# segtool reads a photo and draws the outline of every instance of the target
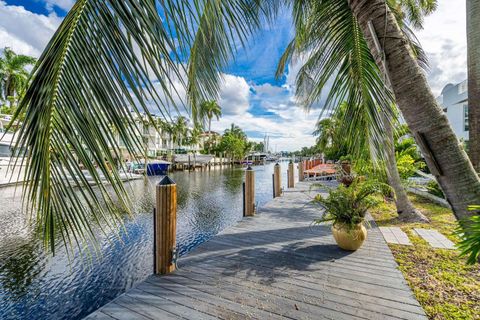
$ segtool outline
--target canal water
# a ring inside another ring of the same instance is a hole
[[[64,249],[60,249],[55,256],[45,253],[40,240],[35,236],[26,222],[21,206],[20,195],[12,188],[0,188],[0,319],[80,319],[102,306],[144,279],[152,273],[153,265],[152,255],[153,235],[152,217],[155,185],[162,177],[150,177],[146,187],[143,180],[131,181],[134,217],[125,222],[125,231],[119,234],[114,232],[100,239],[101,255],[95,256],[89,261],[77,253],[70,260]],[[178,200],[177,242],[180,255],[184,255],[196,246],[212,237],[225,228],[234,224],[242,218],[242,183],[244,179],[244,168],[226,168],[201,172],[176,172],[171,175],[177,184]],[[256,200],[259,208],[272,199],[272,182],[273,164],[253,167],[256,173]],[[287,163],[282,163],[282,184],[286,185],[286,171]]]

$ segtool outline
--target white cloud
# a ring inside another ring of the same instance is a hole
[[[219,103],[222,107],[222,113],[225,115],[240,115],[244,113],[249,109],[250,105],[249,101],[250,95],[250,87],[246,81],[243,77],[236,76],[228,74],[224,74],[224,80],[221,87]]]
[[[50,10],[53,10],[54,7],[57,7],[65,11],[68,11],[72,7],[75,2],[74,0],[46,0],[46,8]]]
[[[318,116],[318,112],[307,114],[301,109],[296,106],[293,97],[293,81],[286,82],[288,85],[283,87],[270,84],[264,84],[258,85],[247,82],[245,78],[225,73],[219,96],[219,103],[222,107],[223,116],[219,122],[215,121],[212,124],[213,129],[222,132],[233,122],[249,133],[254,133],[257,141],[265,133],[269,133],[271,150],[295,150],[314,144],[314,138],[311,134]],[[33,13],[20,6],[11,6],[0,0],[0,47],[9,46],[18,53],[26,54],[38,57],[61,22],[61,18],[52,13],[48,16]],[[181,100],[185,101],[186,92],[179,79],[175,80],[174,86],[178,91],[178,96],[175,100],[181,106]],[[47,5],[68,9],[73,1],[59,1],[49,0]],[[298,64],[290,66],[287,78],[293,80],[298,69]],[[157,107],[149,106],[154,113],[158,113]],[[165,99],[158,87],[161,98]],[[172,108],[172,117],[176,115]],[[181,109],[181,114],[186,114]],[[263,110],[266,114],[261,114]]]
[[[61,22],[61,18],[58,17],[53,13],[48,16],[33,13],[20,6],[7,5],[4,1],[0,1],[0,47],[10,47],[19,54],[25,54],[38,57],[46,45]]]
[[[466,78],[467,53],[466,48],[466,9],[464,0],[451,0],[447,1],[439,1],[437,10],[425,19],[424,30],[415,32],[421,43],[429,58],[430,70],[427,75],[428,80],[435,95],[439,94],[444,86],[448,83],[454,83],[462,81]]]

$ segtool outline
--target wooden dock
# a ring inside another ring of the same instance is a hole
[[[314,192],[308,191],[308,182],[300,182],[293,190],[273,200],[254,217],[245,218],[234,227],[229,228],[180,259],[177,272],[166,276],[151,276],[146,280],[92,314],[86,319],[286,319],[426,319],[425,313],[414,297],[397,266],[391,252],[373,221],[369,230],[368,239],[361,249],[353,253],[343,251],[336,246],[328,226],[312,226],[312,220],[319,215],[318,208],[309,203]]]

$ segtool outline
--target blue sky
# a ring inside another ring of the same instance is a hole
[[[266,132],[271,136],[271,150],[293,150],[314,144],[314,138],[311,134],[320,110],[314,110],[307,114],[296,106],[294,96],[294,81],[299,64],[292,64],[279,82],[274,77],[277,62],[284,49],[293,36],[290,15],[286,12],[281,14],[277,21],[257,34],[246,49],[241,49],[225,73],[224,81],[219,101],[225,113],[220,122],[212,122],[212,129],[222,131],[234,122],[245,130],[252,139],[261,140]],[[439,1],[439,10],[425,20],[425,30],[416,33],[428,55],[431,68],[427,75],[434,93],[438,94],[447,82],[459,82],[465,79],[466,75],[465,4],[464,0]],[[8,45],[16,52],[35,56],[39,55],[75,0],[0,0],[0,49]]]

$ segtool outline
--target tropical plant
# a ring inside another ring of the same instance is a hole
[[[232,135],[245,140],[246,136],[242,129],[238,126],[233,123],[229,126],[231,127],[225,130],[225,135]]]
[[[222,137],[220,142],[218,146],[219,151],[223,152],[227,155],[229,155],[232,160],[239,159],[243,158],[245,154],[245,140],[235,135],[231,134],[224,134]]]
[[[439,197],[440,198],[445,198],[443,192],[438,184],[435,180],[430,180],[425,186],[428,192],[435,196]]]
[[[67,244],[96,238],[87,214],[93,213],[96,220],[107,221],[107,225],[114,227],[121,221],[110,191],[117,195],[118,206],[128,209],[128,197],[119,175],[108,170],[104,160],[111,162],[118,155],[116,142],[112,140],[108,125],[114,125],[130,153],[134,154],[141,142],[137,137],[138,129],[132,123],[129,107],[137,114],[144,112],[150,117],[147,102],[155,104],[163,115],[168,115],[171,107],[177,108],[178,84],[187,86],[187,93],[194,118],[200,101],[215,99],[219,91],[223,70],[233,56],[238,43],[245,43],[246,37],[261,26],[265,17],[273,19],[285,2],[292,5],[296,15],[311,17],[312,22],[322,16],[312,15],[311,4],[323,6],[323,17],[331,17],[330,24],[320,18],[317,30],[321,30],[326,37],[336,35],[337,43],[348,41],[340,31],[352,14],[378,66],[385,66],[396,101],[427,159],[431,171],[436,172],[457,217],[469,216],[466,205],[480,202],[480,181],[466,155],[457,144],[456,137],[431,92],[411,46],[400,28],[395,12],[384,0],[306,1],[301,0],[277,1],[254,0],[220,1],[204,0],[124,1],[77,0],[46,48],[33,71],[31,82],[14,116],[25,113],[25,121],[17,136],[16,149],[29,148],[28,157],[21,161],[26,163],[24,197],[36,214],[36,224],[48,244],[54,249],[56,229]],[[98,190],[91,187],[81,168],[85,168],[98,185]],[[95,163],[112,187],[104,187]],[[185,71],[182,56],[190,58]]]
[[[258,152],[264,152],[265,146],[263,142],[258,142],[260,143],[255,143],[254,142],[253,151]]]
[[[368,46],[376,59],[377,65],[385,66],[396,101],[408,125],[420,147],[422,154],[426,155],[426,162],[431,172],[435,174],[458,219],[470,217],[472,213],[467,210],[467,206],[479,202],[480,198],[480,181],[471,164],[466,154],[459,145],[457,138],[429,87],[424,74],[415,58],[412,54],[404,35],[399,27],[393,11],[381,0],[362,1],[358,0],[349,0],[349,7],[358,20],[358,24],[366,38]],[[362,13],[375,11],[375,17]],[[380,46],[376,39],[381,39]]]
[[[390,185],[395,189],[397,210],[402,220],[427,220],[411,203],[402,184],[397,168],[393,146],[393,133],[392,122],[396,121],[397,112],[393,103],[393,98],[381,69],[377,67],[354,16],[347,8],[344,20],[339,26],[344,41],[337,42],[337,34],[325,35],[318,31],[335,21],[325,10],[325,3],[336,6],[331,0],[311,7],[314,20],[310,15],[297,19],[297,33],[292,45],[288,47],[280,64],[280,71],[293,54],[306,54],[307,58],[297,77],[297,96],[303,97],[303,104],[307,108],[320,97],[326,82],[333,78],[332,88],[327,96],[324,111],[334,109],[332,116],[336,130],[328,140],[332,147],[325,152],[332,156],[331,152],[336,150],[354,154],[357,158],[370,156],[377,166],[384,165],[386,169],[386,176]],[[414,37],[407,37],[413,52],[423,59],[423,55]],[[344,103],[339,104],[335,102],[346,99]],[[326,120],[320,120],[317,126],[321,125]],[[404,33],[408,35],[408,28],[404,28]],[[329,50],[333,46],[336,50]]]
[[[10,107],[13,107],[16,96],[21,95],[26,88],[30,73],[26,68],[36,63],[36,59],[26,55],[19,55],[9,48],[7,46],[3,51],[3,57],[0,57],[0,99],[6,100],[10,100]]]
[[[461,239],[457,247],[461,250],[461,255],[465,256],[468,255],[467,264],[474,264],[480,262],[480,205],[471,205],[467,209],[475,213],[472,217],[466,220],[462,220],[460,227],[456,231],[457,237],[458,235]]]
[[[179,116],[172,125],[173,129],[172,139],[173,139],[174,144],[177,144],[177,148],[178,147],[182,146],[184,140],[187,136],[188,132],[188,123],[187,119],[183,116]]]
[[[184,144],[188,146],[194,146],[198,144],[200,140],[200,135],[202,134],[202,130],[199,126],[195,125],[192,130],[188,130],[188,134],[185,140]]]
[[[415,160],[410,154],[406,153],[397,153],[396,157],[396,161],[398,170],[400,177],[402,180],[406,180],[411,177],[414,176],[416,171],[422,169],[424,165],[423,161],[417,162]]]
[[[211,121],[213,117],[217,117],[216,118],[218,121],[221,115],[222,115],[221,108],[215,100],[211,100],[209,101],[205,101],[200,104],[200,117],[203,119],[207,119],[208,121],[208,132],[211,132]]]
[[[373,195],[389,195],[392,191],[391,187],[386,184],[373,180],[369,180],[363,181],[359,178],[355,178],[349,186],[340,185],[336,188],[329,188],[327,198],[319,194],[314,198],[314,203],[319,204],[324,210],[324,214],[320,219],[314,220],[317,224],[333,220],[333,224],[343,224],[350,230],[355,228],[357,224],[364,222],[367,211],[371,208],[378,204],[378,200]]]

